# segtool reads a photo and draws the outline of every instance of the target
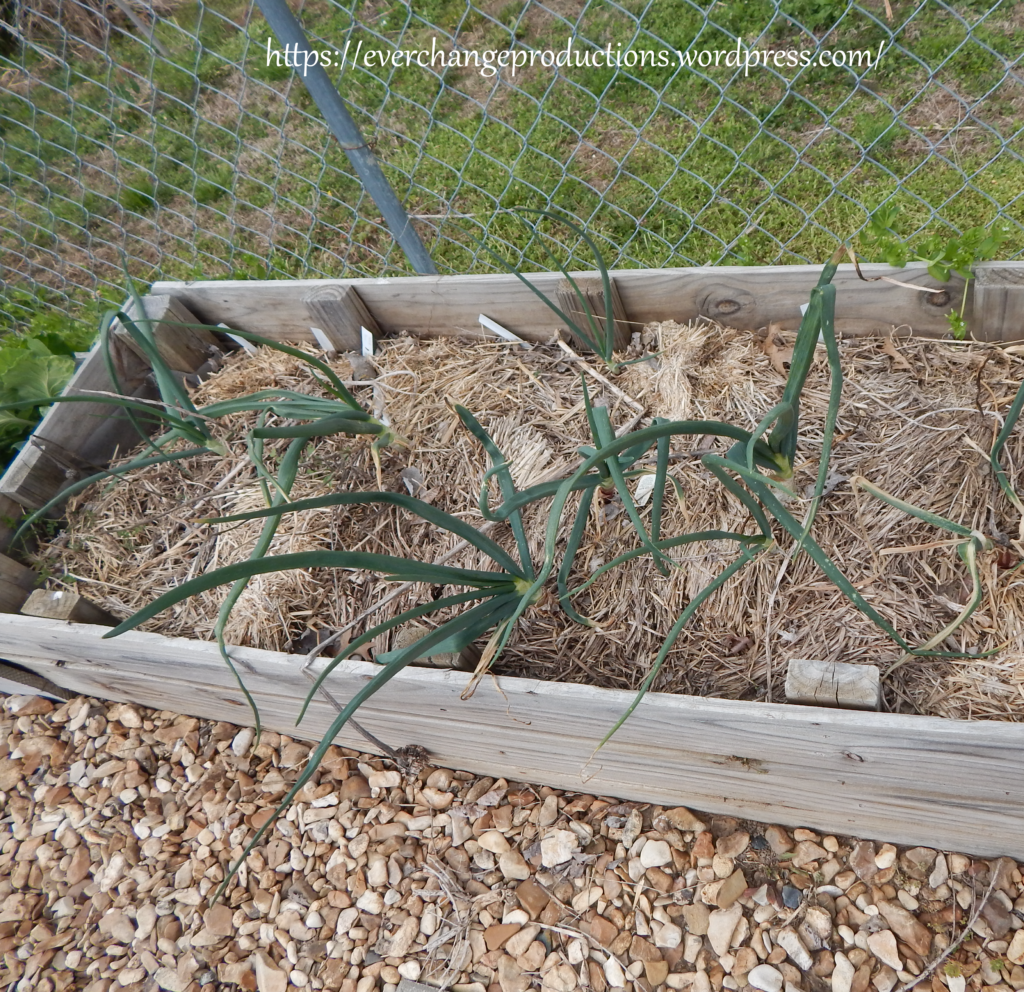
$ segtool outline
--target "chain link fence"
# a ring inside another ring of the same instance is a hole
[[[608,0],[430,0],[402,3],[385,0],[292,0],[314,48],[331,54],[330,74],[441,272],[486,271],[497,264],[481,242],[516,266],[551,267],[536,233],[511,208],[559,208],[587,227],[610,264],[627,267],[818,262],[860,231],[878,205],[897,205],[904,233],[954,231],[999,221],[1010,230],[1002,255],[1017,258],[1024,250],[1024,85],[1024,5],[1008,0],[950,3],[933,0],[754,0],[615,2]],[[356,276],[409,273],[409,265],[303,86],[254,3],[234,0],[0,0],[0,318],[8,327],[122,298],[127,273],[137,280]],[[567,46],[591,64],[505,66],[420,64],[394,51],[493,52],[562,52]],[[565,262],[591,268],[592,259],[568,228],[546,227],[545,243]],[[757,65],[729,63],[732,50],[759,53]],[[630,52],[665,52],[668,65],[624,56]]]

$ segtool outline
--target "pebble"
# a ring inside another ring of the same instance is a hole
[[[1006,953],[1007,958],[1012,964],[1024,966],[1024,928],[1015,931],[1013,939],[1009,943]]]
[[[870,841],[858,841],[854,846],[848,859],[849,866],[858,878],[864,881],[870,881],[879,870],[875,860],[875,851],[874,844]]]
[[[252,959],[258,992],[287,992],[289,978],[286,972],[277,967],[265,951],[256,951]]]
[[[801,971],[809,971],[813,965],[813,959],[800,938],[799,934],[792,928],[783,928],[776,937],[776,943],[785,950],[787,954]]]
[[[721,909],[729,908],[743,893],[747,887],[745,877],[741,869],[737,869],[724,880],[716,896],[716,902]]]
[[[153,979],[157,986],[167,992],[186,992],[189,983],[180,976],[175,970],[166,967],[156,968],[153,974]],[[267,990],[260,988],[260,992],[267,992]],[[281,992],[284,992],[283,987]]]
[[[305,765],[310,746],[267,730],[255,753],[252,731],[130,707],[83,700],[16,717],[0,697],[0,781],[7,795],[0,827],[0,951],[16,985],[62,992],[71,971],[93,992],[241,987],[248,992],[331,989],[343,992],[398,992],[399,982],[445,983],[455,992],[607,992],[611,988],[712,992],[804,992],[831,983],[833,992],[891,992],[934,956],[957,902],[970,913],[993,870],[997,887],[978,926],[981,949],[960,948],[955,957],[982,992],[1024,992],[1024,928],[1013,929],[1024,906],[1020,871],[1010,858],[978,863],[963,855],[837,838],[801,828],[759,827],[752,838],[736,819],[544,789],[437,768],[404,778],[386,761],[333,748],[297,804],[250,857],[246,886],[235,885],[223,902],[209,905],[223,864],[237,854]],[[51,961],[29,975],[28,961],[48,960],[41,941],[69,933]],[[963,976],[941,975],[945,992],[967,992]],[[24,762],[34,754],[44,756],[28,779]],[[451,927],[458,920],[467,939],[452,944]],[[429,866],[447,874],[453,896],[445,890]],[[58,750],[66,778],[46,763]],[[424,951],[438,935],[449,944]]]
[[[916,954],[923,958],[929,954],[934,933],[921,923],[904,907],[900,903],[886,900],[878,900],[877,905],[880,914],[900,939],[904,940]]]
[[[499,855],[498,867],[505,879],[514,880],[525,880],[530,878],[531,872],[530,867],[519,851],[512,850],[507,853]]]
[[[721,955],[727,952],[731,944],[733,935],[743,914],[743,907],[737,904],[727,909],[719,909],[710,913],[707,928],[707,938],[716,954]]]
[[[246,727],[239,731],[232,740],[231,745],[232,752],[238,757],[242,757],[246,755],[255,737],[255,732],[253,728]]]
[[[802,891],[792,886],[787,885],[783,886],[781,895],[783,903],[787,909],[797,909],[802,901]]]
[[[553,868],[569,860],[579,845],[575,834],[571,831],[556,829],[548,833],[541,841],[541,862],[544,867]]]
[[[928,885],[933,889],[937,889],[947,881],[949,877],[948,865],[946,859],[941,852],[936,857],[933,869],[928,879]]]
[[[402,780],[400,772],[392,770],[383,770],[379,771],[374,771],[366,778],[371,789],[386,789],[395,788],[401,785]]]
[[[705,823],[689,810],[683,807],[677,807],[665,811],[663,815],[667,818],[673,827],[682,832],[700,833],[705,829]]]
[[[647,841],[640,853],[640,863],[645,868],[659,867],[672,863],[671,849],[666,841]]]
[[[773,852],[777,857],[792,850],[794,845],[793,840],[784,828],[774,825],[769,825],[764,832],[764,837]]]
[[[848,957],[843,952],[835,952],[835,966],[831,976],[831,982],[832,992],[851,992],[856,969]]]
[[[893,844],[884,844],[875,855],[874,860],[875,864],[878,869],[887,869],[895,864],[897,856],[897,850]]]
[[[719,839],[715,844],[716,853],[726,858],[735,859],[745,851],[750,841],[750,835],[744,831],[736,831]]]
[[[898,972],[903,969],[903,963],[898,954],[896,937],[891,930],[882,930],[875,933],[871,933],[867,937],[868,948],[875,957]]]
[[[784,977],[776,968],[766,964],[759,964],[747,973],[747,983],[763,992],[781,992],[784,984]]]

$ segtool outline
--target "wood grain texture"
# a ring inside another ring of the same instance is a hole
[[[305,295],[303,302],[313,317],[312,326],[320,327],[338,352],[348,352],[361,353],[361,328],[365,327],[374,337],[379,336],[380,330],[375,319],[361,299],[358,291],[352,286],[318,285]]]
[[[880,669],[873,665],[860,665],[811,659],[790,659],[785,680],[785,695],[788,703],[867,710],[878,710],[880,702]]]
[[[488,274],[334,280],[155,283],[151,292],[179,297],[204,322],[221,323],[281,340],[312,341],[309,325],[319,326],[305,298],[322,287],[354,287],[384,332],[437,336],[458,332],[480,337],[476,316],[482,311],[525,340],[548,341],[560,327],[557,317],[512,274]],[[711,317],[738,328],[754,330],[773,322],[793,330],[800,322],[800,304],[805,303],[820,274],[821,266],[786,266],[615,270],[613,274],[626,312],[632,321],[687,321],[700,316]],[[887,283],[859,281],[851,265],[842,265],[834,280],[837,287],[837,330],[844,335],[888,333],[894,325],[906,325],[922,336],[941,336],[949,333],[945,316],[962,295],[963,281],[958,277],[942,286],[929,276],[925,265],[915,263],[899,270],[880,263],[861,266],[866,276],[886,275],[917,285],[936,287],[936,294],[917,292]],[[530,273],[530,282],[554,300],[560,273]],[[1003,339],[1002,327],[972,328],[979,338]],[[600,275],[590,272],[574,274],[584,277]]]
[[[596,325],[599,343],[605,332],[606,310],[602,280],[598,278],[574,278],[575,289],[568,279],[560,279],[556,292],[556,301],[561,311],[594,336],[589,327],[588,313]],[[644,323],[630,324],[615,278],[610,278],[613,317],[614,321],[613,351],[623,351],[630,345],[632,332],[642,330]],[[568,335],[570,343],[578,349],[583,348],[589,351],[589,347],[583,339],[570,331]],[[577,293],[577,289],[584,300],[582,306]]]
[[[0,552],[6,552],[10,546],[11,539],[17,527],[17,521],[22,516],[23,508],[20,504],[6,495],[0,493]]]
[[[108,612],[78,593],[62,590],[35,589],[28,597],[20,608],[22,614],[35,617],[96,625],[116,626],[119,620]]]
[[[360,710],[360,722],[390,745],[419,744],[428,748],[439,764],[528,782],[814,828],[837,833],[984,855],[1024,856],[1024,831],[1020,830],[1024,726],[706,699],[651,693],[607,746],[592,759],[593,748],[633,698],[628,692],[510,678],[483,681],[471,701],[460,700],[468,674],[407,668]],[[249,711],[213,644],[135,632],[101,641],[105,629],[5,614],[0,617],[0,642],[7,657],[72,690],[212,718],[247,723]],[[300,657],[236,647],[232,651],[270,729],[316,739],[335,716],[327,702],[315,701],[300,729],[293,722],[309,684],[299,674]],[[327,682],[339,700],[348,699],[377,669],[368,663],[343,662]],[[338,741],[351,747],[366,747],[358,736],[343,732]]]
[[[151,294],[141,298],[143,313],[139,314],[137,304],[133,300],[126,313],[134,322],[144,318],[150,322],[157,352],[170,369],[184,373],[191,373],[210,356],[210,349],[218,346],[219,341],[215,333],[204,328],[186,326],[196,323],[196,318],[181,301],[168,295]],[[148,369],[148,360],[144,350],[118,321],[112,327],[113,335],[140,358]]]
[[[972,326],[999,329],[1000,333],[994,340],[1019,342],[1024,340],[1024,262],[980,263],[976,268]]]
[[[19,611],[38,582],[38,577],[32,569],[16,561],[4,554],[0,553],[0,612],[15,613]]]

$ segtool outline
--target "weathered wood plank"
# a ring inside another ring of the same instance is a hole
[[[86,598],[77,593],[65,590],[56,590],[36,589],[27,598],[20,609],[21,613],[28,616],[96,625],[116,626],[119,620],[111,614]]]
[[[568,279],[560,280],[556,292],[557,304],[563,312],[584,328],[589,328],[588,313],[597,325],[600,334],[604,333],[606,310],[603,288],[603,281],[599,278],[574,278],[575,289]],[[630,343],[632,332],[642,330],[643,323],[630,324],[615,278],[610,278],[610,283],[614,324],[613,347],[615,351],[625,350]],[[584,340],[570,331],[569,336],[570,342],[576,347],[589,348]],[[576,290],[583,296],[584,304],[580,303]]]
[[[788,664],[785,686],[785,695],[788,703],[807,705],[814,705],[847,709],[878,710],[880,702],[880,669],[873,665],[860,665],[811,659],[791,659]]]
[[[28,598],[38,582],[38,577],[32,569],[0,553],[0,612],[17,613]]]
[[[309,325],[319,326],[305,298],[320,287],[354,287],[384,332],[408,331],[425,337],[459,332],[478,335],[477,316],[482,311],[526,340],[548,341],[560,325],[554,314],[512,274],[486,274],[341,280],[157,282],[151,292],[177,297],[206,323],[219,323],[283,340],[312,341]],[[756,329],[774,322],[791,330],[799,324],[800,312],[820,274],[820,266],[735,267],[617,270],[613,274],[626,312],[633,321],[689,320],[703,315],[742,329]],[[837,329],[844,335],[886,333],[895,325],[908,325],[920,336],[941,336],[949,333],[945,316],[962,295],[964,282],[958,277],[942,286],[928,275],[926,266],[916,263],[899,270],[880,263],[861,266],[866,276],[889,275],[908,283],[936,288],[936,294],[916,292],[887,283],[859,281],[851,265],[841,265],[837,277]],[[558,272],[530,274],[533,284],[554,299],[560,277]],[[1003,338],[1002,327],[972,328],[978,337]]]
[[[526,781],[653,802],[688,805],[705,810],[859,836],[987,855],[1024,856],[1024,833],[1020,829],[1024,726],[706,699],[651,693],[606,747],[594,755],[594,747],[633,698],[629,692],[501,677],[499,688],[486,679],[469,702],[458,698],[469,677],[464,673],[406,669],[361,709],[360,721],[392,746],[416,743],[428,748],[440,764]],[[249,710],[212,644],[134,632],[103,641],[103,628],[0,615],[0,639],[8,656],[71,689],[215,719],[247,722]],[[236,647],[232,656],[254,671],[244,674],[268,727],[292,734],[320,736],[336,714],[326,703],[317,699],[298,731],[293,722],[309,684],[299,673],[300,657]],[[327,680],[337,699],[348,699],[378,669],[366,663],[344,662]],[[356,735],[342,734],[341,742],[364,747]]]
[[[1024,341],[1024,262],[1005,262],[1001,263],[983,263],[976,267],[976,284],[974,292],[973,319],[972,325],[1000,330],[999,336],[991,339],[1006,341]]]
[[[138,313],[138,306],[134,300],[125,312],[132,321],[148,320],[151,324],[157,352],[170,369],[184,373],[192,373],[209,357],[211,348],[218,347],[218,338],[214,332],[206,328],[186,326],[197,322],[195,317],[180,300],[167,295],[150,294],[141,298],[142,313]],[[119,322],[113,326],[113,336],[139,357],[148,369],[149,362],[144,350]]]
[[[0,493],[0,552],[6,552],[10,546],[11,539],[17,527],[18,518],[22,517],[23,509],[20,504],[6,495]]]
[[[359,292],[352,286],[318,285],[306,294],[303,301],[314,317],[312,325],[320,328],[338,352],[361,353],[361,328],[365,328],[376,337],[380,332],[377,322],[360,297]]]

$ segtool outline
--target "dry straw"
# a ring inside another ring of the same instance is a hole
[[[1019,520],[997,488],[986,457],[1018,385],[1019,361],[992,347],[905,339],[898,343],[858,339],[841,343],[845,380],[827,493],[813,530],[817,540],[868,600],[911,644],[922,644],[953,619],[967,600],[971,582],[948,534],[852,488],[847,480],[859,474],[894,495],[990,536],[1017,536]],[[479,527],[478,490],[487,465],[485,454],[451,409],[457,403],[473,411],[507,456],[518,488],[565,475],[579,463],[576,447],[589,441],[578,367],[555,348],[514,349],[502,344],[404,338],[386,341],[376,360],[390,423],[412,446],[384,452],[384,487],[414,495]],[[241,440],[254,418],[239,414],[224,427],[234,460],[205,456],[137,472],[132,482],[95,487],[72,502],[69,528],[42,553],[52,573],[87,582],[91,597],[125,617],[187,578],[248,557],[262,521],[211,527],[200,518],[256,509],[266,504]],[[830,583],[805,554],[791,560],[785,537],[776,552],[761,556],[703,605],[674,647],[654,688],[697,695],[780,701],[787,658],[800,657],[891,665],[902,652]],[[498,666],[498,672],[635,690],[646,675],[667,631],[690,599],[738,555],[734,544],[693,544],[672,553],[680,566],[664,577],[648,556],[605,574],[574,602],[598,626],[581,628],[559,608],[553,590],[521,620]],[[643,343],[660,357],[625,370],[617,384],[653,416],[722,420],[752,429],[781,397],[791,336],[770,331],[767,339],[710,324],[669,324],[648,326]],[[941,649],[994,655],[966,660],[914,658],[895,671],[884,689],[889,709],[967,719],[1024,719],[1024,611],[1018,553],[1000,546],[980,556],[985,596],[981,607]],[[242,595],[226,632],[229,643],[306,653],[318,637],[342,628],[387,595],[393,587],[363,572],[316,570],[256,576]],[[326,508],[282,517],[270,554],[329,549],[376,552],[436,561],[455,547],[457,539],[393,506]],[[699,463],[700,454],[725,447],[714,438],[673,438],[671,471],[684,496],[667,491],[662,536],[707,529],[754,531],[745,512]],[[330,436],[309,446],[291,500],[377,486],[366,440]],[[272,386],[320,395],[309,368],[293,357],[262,348],[254,358],[238,355],[195,393],[197,404],[220,401]],[[801,435],[791,513],[802,519],[813,485],[828,398],[828,366],[821,348],[801,398]],[[569,585],[577,586],[612,557],[638,544],[619,499],[597,497]],[[211,639],[223,587],[185,601],[145,625],[162,633]],[[420,583],[390,601],[341,640],[442,592]],[[548,500],[523,513],[533,555],[542,558]],[[1010,438],[1003,461],[1018,490],[1022,452],[1019,438]],[[615,427],[634,421],[634,410],[611,392],[606,398]],[[489,569],[486,557],[469,548],[446,560],[451,565]],[[488,533],[511,552],[515,544],[503,522]],[[267,442],[268,463],[281,456],[285,443]],[[351,379],[351,369],[339,359],[338,374]]]

